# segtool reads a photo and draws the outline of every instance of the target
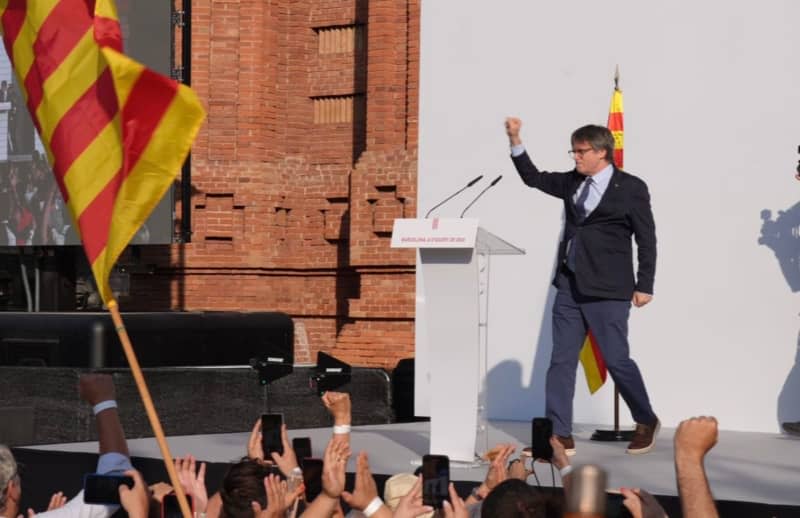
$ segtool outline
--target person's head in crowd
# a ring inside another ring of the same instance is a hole
[[[264,485],[264,478],[271,472],[268,466],[254,460],[246,459],[231,466],[223,479],[220,489],[220,496],[222,500],[221,518],[253,518],[252,502],[256,501],[265,509],[267,505],[267,497]]]
[[[387,507],[394,512],[400,503],[400,500],[410,492],[417,481],[418,477],[411,473],[399,473],[387,479],[384,485],[384,501]],[[423,518],[430,518],[435,514],[431,512],[419,516]]]
[[[21,495],[21,483],[18,471],[18,466],[11,451],[5,445],[0,445],[0,516],[4,516],[10,518],[15,518],[18,513],[19,500]]]
[[[31,165],[32,171],[31,175],[32,179],[35,183],[40,184],[47,182],[49,180],[48,175],[46,164],[39,160],[35,159]]]
[[[553,518],[562,516],[562,506],[560,501],[540,492],[523,481],[511,478],[496,486],[483,502],[481,512],[481,516],[485,518],[503,517],[508,518]]]

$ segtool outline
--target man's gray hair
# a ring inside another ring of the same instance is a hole
[[[6,501],[8,494],[8,488],[9,482],[18,476],[18,467],[13,455],[9,448],[0,444],[0,509],[5,509],[6,505]]]

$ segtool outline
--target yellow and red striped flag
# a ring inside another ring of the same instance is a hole
[[[613,161],[617,168],[622,169],[624,160],[624,145],[623,96],[620,88],[615,88],[612,96],[607,123],[607,128],[611,131],[615,141]]]
[[[583,366],[589,390],[593,394],[602,387],[607,378],[607,368],[593,333],[589,330],[580,353],[580,361]],[[615,141],[613,161],[620,170],[623,166],[624,152],[623,99],[621,90],[615,87],[612,97],[607,123],[607,127],[611,131]]]
[[[579,356],[580,361],[584,369],[584,371],[590,393],[593,394],[602,387],[607,378],[607,368],[596,340],[590,329],[586,337]]]
[[[114,0],[0,0],[0,16],[4,43],[35,125],[45,146],[56,180],[78,230],[102,298],[106,304],[114,300],[108,277],[117,259],[173,182],[188,153],[205,116],[202,106],[191,89],[152,71],[123,55],[121,31]]]

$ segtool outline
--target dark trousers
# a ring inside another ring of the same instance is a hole
[[[631,304],[629,300],[602,299],[582,296],[576,291],[572,274],[565,267],[557,278],[557,294],[554,302],[552,319],[553,339],[553,350],[546,380],[546,414],[553,422],[553,433],[567,437],[572,433],[573,401],[579,355],[589,327],[593,332],[608,369],[636,423],[650,424],[657,418],[653,412],[641,374],[635,362],[629,357],[628,330],[628,320]]]

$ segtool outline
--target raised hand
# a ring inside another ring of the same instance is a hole
[[[347,504],[359,511],[363,511],[378,495],[377,486],[369,468],[367,453],[362,451],[357,458],[357,462],[354,491],[351,493],[344,490],[341,495]]]
[[[449,486],[450,503],[446,499],[443,503],[443,510],[445,518],[468,518],[469,514],[467,510],[464,502],[456,492],[453,483],[451,482]]]
[[[550,462],[558,469],[562,469],[570,464],[569,459],[566,453],[566,449],[563,445],[555,436],[550,436],[549,442],[553,450],[553,455]],[[545,459],[540,462],[547,462]]]
[[[701,462],[707,452],[711,450],[717,441],[718,435],[718,424],[716,418],[712,417],[701,416],[699,417],[693,417],[680,423],[675,433],[674,440],[675,454],[676,458],[682,457],[697,462]]]
[[[324,405],[328,410],[334,419],[334,423],[337,425],[347,425],[351,424],[351,402],[349,394],[345,393],[329,391],[324,393],[321,399]]]
[[[506,133],[508,137],[511,145],[517,145],[521,144],[520,131],[522,122],[519,118],[513,117],[507,117],[505,121],[505,125]]]
[[[634,518],[669,518],[663,508],[651,494],[644,490],[638,489],[621,488],[620,491],[624,498],[623,504],[629,511]]]
[[[508,478],[507,465],[509,457],[515,450],[514,446],[508,444],[499,446],[497,455],[493,458],[483,484],[490,492],[499,484]]]
[[[86,373],[80,375],[79,382],[79,397],[91,405],[95,405],[100,402],[115,399],[115,389],[112,376],[108,374],[98,374]]]
[[[284,423],[281,426],[281,439],[284,453],[282,455],[277,452],[271,452],[271,459],[279,468],[285,477],[290,477],[293,470],[299,466],[295,452],[288,438],[287,427]]]
[[[261,438],[261,418],[257,419],[255,424],[248,439],[247,450],[247,454],[248,458],[262,462],[265,460]]]
[[[267,504],[266,508],[262,509],[258,501],[253,501],[251,505],[255,518],[283,518],[288,510],[294,503],[302,490],[300,486],[293,492],[289,492],[285,481],[281,481],[279,475],[271,474],[264,477],[264,485],[267,498]]]
[[[208,505],[208,495],[205,483],[206,463],[200,463],[199,469],[196,469],[196,460],[192,455],[188,455],[184,458],[177,458],[175,461],[175,466],[181,486],[183,487],[185,494],[192,497],[194,506],[194,511],[200,513],[205,513]]]
[[[129,518],[147,518],[149,510],[149,500],[148,487],[142,478],[139,472],[135,470],[128,470],[124,474],[133,478],[134,484],[133,488],[128,488],[126,484],[122,484],[118,487],[121,505],[127,511]]]
[[[61,492],[57,492],[52,495],[46,511],[51,511],[62,507],[67,503],[67,497]],[[27,513],[28,518],[32,518],[37,514],[32,508],[28,508]]]
[[[328,444],[324,454],[322,480],[323,492],[330,498],[338,499],[344,490],[345,484],[345,469],[350,453],[349,447],[345,444],[332,439]]]

